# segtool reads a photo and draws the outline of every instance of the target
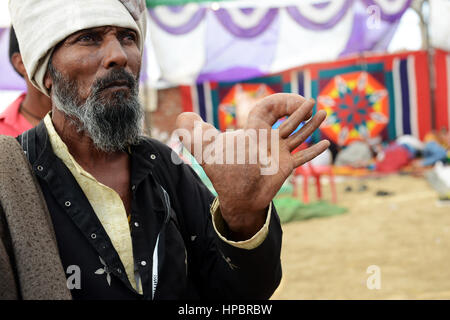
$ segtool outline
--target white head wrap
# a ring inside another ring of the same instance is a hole
[[[138,33],[140,50],[143,54],[146,29],[146,13],[144,0],[10,0],[9,5],[11,20],[16,33],[24,65],[30,80],[40,91],[49,96],[49,92],[44,85],[44,78],[51,55],[55,46],[70,35],[81,30],[103,26],[114,26],[132,29]]]

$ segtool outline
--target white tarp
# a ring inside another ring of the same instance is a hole
[[[450,0],[430,0],[430,24],[429,28],[430,32],[431,43],[433,47],[448,51],[450,51]]]

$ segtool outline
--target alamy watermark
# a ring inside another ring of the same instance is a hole
[[[381,8],[377,5],[371,5],[366,8],[366,12],[368,16],[367,20],[366,21],[366,25],[369,30],[373,30],[380,29],[381,27]]]
[[[80,291],[81,287],[81,270],[79,266],[75,265],[69,265],[66,271],[67,276],[68,275],[66,283],[68,289],[71,290],[75,289]]]
[[[380,290],[381,288],[381,270],[379,266],[375,265],[372,265],[367,268],[366,273],[370,275],[366,281],[366,285],[369,290],[375,290],[373,289]]]
[[[228,130],[224,133],[220,133],[214,128],[204,129],[201,121],[196,121],[192,133],[186,129],[176,129],[172,135],[172,139],[183,141],[187,150],[193,155],[200,164],[213,165],[213,164],[240,165],[259,165],[261,175],[273,175],[277,173],[279,169],[279,130],[263,129]],[[181,162],[180,158],[173,151],[172,158],[173,163],[180,164]]]
[[[77,265],[69,265],[66,270],[67,278],[66,283],[68,290],[81,290],[81,268]],[[111,286],[111,269],[108,268],[104,260],[100,257],[99,257],[102,267],[96,270],[94,274],[104,277],[109,286]]]

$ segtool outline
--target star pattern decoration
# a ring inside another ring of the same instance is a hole
[[[345,144],[351,131],[355,129],[363,139],[369,138],[370,134],[368,127],[368,122],[371,121],[384,124],[388,123],[388,117],[380,112],[375,110],[375,105],[388,95],[386,89],[374,90],[375,91],[368,90],[368,74],[365,72],[361,72],[358,77],[356,86],[352,86],[340,76],[336,76],[334,79],[338,94],[336,98],[329,95],[322,95],[318,97],[318,101],[323,105],[331,108],[332,112],[328,114],[327,118],[323,125],[328,127],[339,123],[340,129],[337,142],[341,145]]]

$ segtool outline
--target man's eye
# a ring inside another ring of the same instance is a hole
[[[133,33],[126,33],[125,35],[124,33],[123,39],[126,40],[135,42],[137,39],[136,35]]]
[[[77,40],[77,41],[82,42],[90,42],[95,41],[94,36],[90,34],[84,34],[86,35],[81,35]]]

